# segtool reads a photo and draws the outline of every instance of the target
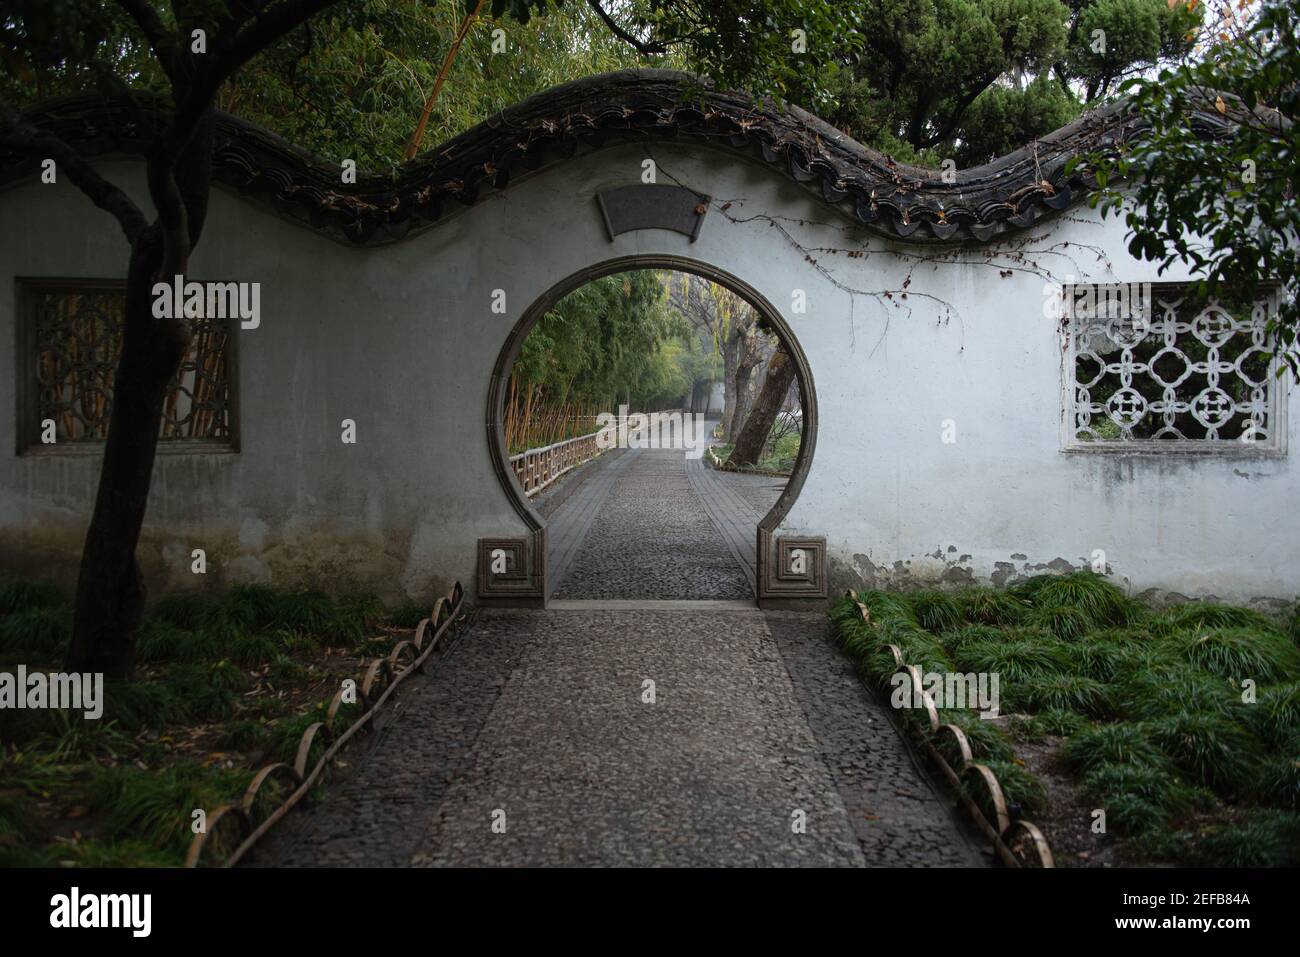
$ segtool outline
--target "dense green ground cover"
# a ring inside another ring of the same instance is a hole
[[[767,446],[755,469],[762,472],[774,472],[789,475],[793,470],[800,450],[801,436],[800,432],[793,432],[782,436]],[[722,462],[727,463],[735,446],[731,443],[721,443],[712,447]]]
[[[870,683],[885,688],[897,666],[884,644],[893,643],[925,673],[999,673],[1002,721],[981,720],[973,711],[941,712],[941,719],[963,727],[977,759],[993,768],[1008,796],[1029,820],[1046,810],[1046,789],[1016,756],[1024,742],[1058,741],[1059,762],[1093,808],[1105,809],[1108,830],[1122,835],[1127,853],[1143,860],[1204,865],[1300,865],[1300,609],[1283,621],[1243,607],[1197,602],[1157,611],[1133,600],[1101,575],[1036,576],[1004,590],[888,592],[869,590],[838,600],[830,613],[838,640]],[[902,709],[906,727],[920,739],[931,734],[923,711]],[[853,599],[867,606],[870,621],[864,621]]]
[[[361,658],[387,653],[394,639],[383,632],[413,627],[429,610],[415,605],[389,610],[370,596],[333,597],[315,592],[242,585],[218,595],[184,594],[165,597],[151,609],[138,643],[138,681],[104,687],[105,709],[100,720],[86,720],[80,712],[0,709],[0,866],[120,866],[180,864],[191,838],[191,813],[239,798],[257,767],[274,760],[292,762],[302,731],[319,719],[343,677],[359,678]],[[17,582],[0,587],[0,671],[61,670],[71,628],[71,609],[58,589],[48,584]],[[354,718],[356,706],[344,706],[333,722],[339,730]],[[284,790],[272,786],[258,798],[269,807]],[[318,740],[312,758],[326,745]]]

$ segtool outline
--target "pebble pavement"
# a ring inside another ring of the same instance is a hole
[[[555,599],[748,599],[754,596],[747,576],[694,493],[685,471],[685,454],[679,450],[639,450],[634,467],[619,473],[584,539],[579,552],[553,593]]]
[[[291,814],[256,851],[251,866],[975,866],[989,862],[918,768],[885,711],[831,643],[824,614],[748,610],[482,610],[446,655],[406,683],[375,732],[346,754],[350,766],[334,777],[324,797]],[[747,578],[687,483],[681,453],[648,451],[617,475],[554,598],[752,598]],[[753,494],[757,514],[768,496]]]

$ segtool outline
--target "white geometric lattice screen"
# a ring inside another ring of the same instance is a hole
[[[1274,303],[1273,295],[1247,309],[1230,310],[1215,300],[1198,299],[1185,287],[1169,284],[1147,284],[1122,297],[1105,293],[1120,287],[1102,287],[1097,308],[1070,309],[1070,364],[1073,374],[1069,414],[1072,425],[1066,446],[1081,449],[1145,448],[1172,451],[1275,451],[1282,448],[1283,432],[1279,416],[1282,383],[1275,374],[1265,327]],[[1066,302],[1072,302],[1072,287],[1066,287]]]

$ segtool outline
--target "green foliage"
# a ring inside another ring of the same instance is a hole
[[[1100,637],[1098,632],[1092,632],[1089,637],[1071,643],[1066,654],[1073,667],[1078,673],[1102,682],[1109,682],[1140,667],[1141,656],[1133,647]]]
[[[955,651],[954,658],[959,669],[965,672],[1000,674],[1002,694],[1020,693],[1020,689],[1027,688],[1046,676],[1061,673],[1069,664],[1058,643],[1048,635],[1018,629],[1015,637],[1009,636],[1000,641],[973,641],[964,644]]]
[[[305,713],[281,719],[275,722],[270,731],[269,741],[270,753],[278,760],[290,763],[294,760],[303,735],[311,725],[318,722],[326,723],[327,704],[322,703]],[[343,704],[330,726],[335,729],[344,728],[356,720],[360,709],[358,704]],[[319,731],[313,741],[307,767],[310,768],[328,746],[328,737]]]
[[[1036,597],[1040,591],[1060,576],[1045,573],[1043,574],[1035,575],[1012,584],[1007,590],[1008,594],[1025,603],[1034,603]]]
[[[1201,834],[1195,850],[1194,862],[1203,866],[1226,867],[1300,867],[1300,814],[1292,811],[1258,809],[1245,813],[1239,821],[1211,827]]]
[[[1275,753],[1268,754],[1259,762],[1249,783],[1254,798],[1261,803],[1283,808],[1300,809],[1300,734],[1295,734]]]
[[[1209,602],[1190,602],[1173,606],[1152,621],[1152,626],[1157,633],[1167,635],[1183,632],[1200,632],[1207,629],[1252,628],[1264,631],[1277,631],[1277,624],[1265,615],[1252,609]]]
[[[899,648],[908,664],[916,665],[923,674],[950,671],[953,666],[951,660],[940,643],[928,633],[918,628],[907,629],[899,628],[883,629],[886,640]]]
[[[1190,812],[1196,803],[1197,796],[1194,790],[1182,783],[1174,773],[1161,765],[1128,762],[1098,764],[1086,772],[1081,780],[1084,793],[1107,813],[1107,826],[1128,834],[1142,834],[1168,827],[1172,818],[1180,817]]]
[[[970,711],[939,709],[940,723],[956,725],[962,729],[970,746],[973,758],[978,762],[1012,762],[1015,758],[1014,747],[1006,734],[989,721]],[[954,768],[960,768],[959,752],[955,748],[955,739],[950,732],[939,732],[931,735],[937,746],[949,759]]]
[[[368,630],[384,620],[387,614],[379,601],[371,595],[346,595],[337,599],[319,591],[276,589],[259,585],[237,586],[221,594],[184,593],[167,596],[156,603],[143,625],[137,645],[137,656],[141,662],[210,662],[226,657],[240,665],[251,666],[265,663],[286,652],[311,651],[323,644],[350,646],[360,643]]]
[[[1129,624],[1141,614],[1136,604],[1112,583],[1102,576],[1090,571],[1079,571],[1066,575],[1050,575],[1032,579],[1013,588],[1039,609],[1069,609],[1079,613],[1083,621],[1095,628],[1109,625],[1120,626]]]
[[[887,625],[898,627],[917,626],[918,622],[910,604],[904,595],[880,590],[868,589],[855,593],[856,600],[867,607],[869,620],[874,626]]]
[[[1065,606],[1044,606],[1033,608],[1025,618],[1026,623],[1046,631],[1067,642],[1079,640],[1090,631],[1093,625],[1091,617],[1082,609]]]
[[[465,12],[459,0],[368,0],[363,4],[340,4],[311,20],[310,43],[299,30],[266,50],[238,73],[219,101],[225,107],[265,125],[322,156],[353,158],[360,168],[386,172],[399,164]],[[428,150],[531,95],[573,78],[637,65],[636,52],[611,34],[584,3],[551,4],[542,15],[523,22],[517,11],[502,10],[495,20],[484,17],[470,30],[435,101],[421,148]],[[506,52],[492,52],[492,29],[505,30]]]
[[[179,626],[172,620],[161,616],[148,619],[142,627],[137,640],[136,650],[137,660],[146,663],[168,661],[185,661],[190,662],[208,660],[219,656],[223,652],[222,643],[208,630],[192,630]]]
[[[887,642],[896,645],[904,655],[907,662],[918,666],[924,672],[943,672],[952,668],[942,643],[917,625],[910,604],[899,596],[877,591],[863,591],[855,597],[868,607],[871,621],[863,622],[853,601],[841,598],[832,608],[832,618],[837,624],[837,634],[844,649],[859,658],[860,666],[877,684],[885,684],[896,669],[892,655],[884,646]]]
[[[975,624],[954,630],[946,631],[939,636],[942,644],[951,654],[966,645],[975,642],[991,642],[995,643],[1002,640],[1003,632],[999,629],[990,625],[983,625]]]
[[[409,628],[416,628],[420,621],[430,616],[431,608],[424,603],[412,601],[407,601],[390,610],[386,617],[389,624],[396,627]]]
[[[1238,691],[1225,679],[1208,674],[1188,664],[1153,661],[1144,668],[1124,678],[1115,690],[1121,714],[1134,719],[1153,719],[1179,713],[1186,709],[1215,712],[1230,715],[1238,713],[1243,706]]]
[[[1300,730],[1300,681],[1291,681],[1261,690],[1259,694],[1259,704],[1264,710],[1266,719],[1265,728],[1268,735],[1275,743],[1290,739]]]
[[[270,737],[270,729],[263,722],[251,719],[241,719],[227,722],[217,740],[218,747],[227,750],[248,752],[264,747]]]
[[[953,158],[961,169],[986,163],[1040,137],[1043,133],[1065,126],[1077,117],[1080,111],[1080,104],[1073,92],[1049,76],[1041,75],[1021,89],[1011,86],[992,85],[976,98],[967,111],[962,123],[962,138]]]
[[[1152,740],[1148,728],[1140,722],[1115,722],[1086,728],[1071,736],[1062,747],[1062,756],[1068,764],[1085,772],[1105,766],[1128,765],[1170,769],[1169,757]]]
[[[1022,623],[1028,608],[1027,604],[1008,591],[987,587],[978,587],[965,590],[959,595],[963,616],[972,623],[988,625],[1012,625]]]
[[[795,431],[780,437],[772,446],[770,453],[760,462],[760,466],[772,471],[791,473],[795,466],[800,451],[802,437],[801,432]]]
[[[1133,81],[1125,90],[1145,129],[1121,151],[1100,151],[1089,158],[1100,188],[1090,199],[1106,215],[1122,215],[1129,230],[1129,252],[1137,257],[1159,262],[1161,272],[1178,262],[1203,279],[1200,291],[1236,308],[1247,308],[1275,282],[1282,287],[1278,315],[1269,321],[1276,347],[1294,373],[1300,375],[1300,361],[1295,350],[1300,304],[1296,296],[1300,275],[1300,249],[1294,241],[1300,226],[1300,205],[1296,201],[1300,51],[1294,39],[1300,4],[1297,0],[1264,0],[1235,27],[1214,38],[1205,55]],[[1225,130],[1209,136],[1202,114],[1223,116]]]
[[[1041,807],[1042,787],[1016,758],[1014,742],[1064,737],[1059,753],[1093,806],[1104,808],[1111,826],[1146,860],[1185,863],[1278,863],[1288,858],[1269,849],[1268,841],[1285,838],[1300,800],[1300,658],[1289,634],[1272,620],[1246,609],[1200,602],[1154,614],[1088,573],[1036,576],[1008,589],[1011,606],[984,588],[942,597],[954,599],[964,621],[1004,618],[1017,624],[958,624],[935,635],[922,624],[952,625],[949,604],[928,593],[907,595],[867,590],[855,596],[869,608],[866,623],[848,598],[835,602],[830,615],[837,639],[872,683],[886,687],[897,666],[881,642],[892,641],[924,672],[998,673],[1002,712],[1026,711],[1012,719],[1009,733],[972,712],[940,711],[940,720],[964,728],[976,759],[993,768],[1008,797],[1032,814]],[[949,733],[932,733],[921,711],[903,712],[912,736],[931,741],[951,763],[959,764],[959,753]],[[1040,627],[1065,610],[1083,631]],[[1233,820],[1198,833],[1198,823],[1210,813]],[[1239,678],[1246,671],[1255,677],[1257,700],[1252,704]],[[982,787],[964,779],[963,786],[983,803]]]
[[[915,619],[920,626],[928,631],[941,632],[955,629],[962,621],[962,608],[958,601],[949,593],[931,590],[912,592],[907,596]]]
[[[1240,682],[1245,679],[1254,679],[1257,683],[1278,681],[1300,668],[1300,655],[1289,641],[1276,632],[1250,628],[1224,628],[1202,632],[1185,630],[1166,639],[1176,655],[1190,661],[1204,671]]]
[[[124,729],[134,732],[144,729],[157,729],[181,716],[185,712],[176,690],[172,685],[160,682],[149,681],[132,683],[106,682],[104,691],[105,701],[104,720],[113,719]]]
[[[680,399],[693,385],[680,363],[690,331],[683,317],[666,305],[662,276],[655,270],[636,270],[590,281],[561,299],[527,334],[511,372],[517,395],[535,394],[541,402],[556,406],[577,402],[609,411],[626,402],[633,412],[658,407],[667,400]]]
[[[71,641],[72,623],[72,610],[65,607],[31,607],[0,617],[0,650],[9,653],[24,653],[38,660],[47,661],[61,657]]]
[[[1024,723],[1027,734],[1031,737],[1039,737],[1047,735],[1066,737],[1077,734],[1089,725],[1087,719],[1073,710],[1060,708],[1047,708],[1029,717]]]
[[[115,721],[87,720],[82,712],[70,712],[66,710],[51,711],[51,729],[34,737],[31,742],[31,747],[53,761],[77,761],[100,758],[117,761],[134,752],[136,744],[131,737],[123,732]]]
[[[268,627],[287,630],[325,641],[335,640],[343,644],[358,640],[364,635],[358,616],[343,614],[331,597],[319,591],[307,590],[294,590],[279,595],[271,610],[270,620],[266,622]]]
[[[164,686],[170,691],[181,711],[194,720],[225,720],[233,715],[235,707],[235,695],[246,687],[247,682],[244,676],[233,663],[224,660],[211,664],[189,663],[170,666],[163,678]]]
[[[86,800],[89,807],[103,814],[106,827],[113,834],[128,834],[154,848],[183,852],[192,837],[191,814],[195,808],[212,808],[239,793],[246,784],[246,772],[222,771],[187,762],[161,769],[142,770],[132,765],[98,769],[87,786]]]
[[[13,581],[0,587],[0,616],[37,609],[52,609],[66,606],[66,600],[58,587],[50,582]]]
[[[230,652],[232,660],[245,667],[266,663],[280,654],[280,648],[273,636],[267,632],[243,633],[235,639],[231,646]]]
[[[290,657],[279,655],[272,659],[268,667],[267,678],[274,685],[282,685],[295,682],[301,679],[306,673],[304,668]]]
[[[1022,765],[1012,760],[988,760],[982,762],[992,771],[997,779],[1007,803],[1026,817],[1042,813],[1048,805],[1046,787]],[[968,774],[963,782],[969,793],[973,792],[978,803],[984,804],[987,788],[974,774]],[[994,809],[990,803],[983,808],[990,820],[996,820]]]
[[[298,681],[308,672],[285,652],[318,649],[324,641],[346,641],[355,646],[368,628],[389,617],[375,597],[363,595],[332,595],[243,585],[218,594],[186,593],[161,599],[150,609],[137,646],[142,679],[131,683],[105,682],[103,718],[85,721],[81,713],[49,709],[3,709],[0,714],[0,855],[0,866],[176,866],[190,839],[190,814],[196,807],[210,809],[237,796],[248,783],[250,768],[203,767],[189,759],[170,765],[178,756],[178,732],[215,722],[215,748],[259,757],[293,759],[302,730],[325,714],[323,702],[306,715],[287,717],[289,702],[264,694],[237,704],[250,682],[243,667],[267,665],[259,677],[277,683]],[[19,622],[30,645],[30,621],[69,613],[49,589],[10,586],[3,591],[11,605],[0,622]],[[87,806],[90,813],[77,840],[51,842],[50,815],[60,812],[60,800]],[[268,805],[284,792],[284,782],[271,782],[258,799]],[[343,707],[336,723],[355,720],[358,708]],[[314,759],[329,745],[324,735],[313,746]],[[386,651],[393,639],[381,638]]]
[[[1188,710],[1159,718],[1145,724],[1154,742],[1197,782],[1213,787],[1218,792],[1227,796],[1237,795],[1250,785],[1249,774],[1254,764],[1262,755],[1259,744],[1246,728],[1220,713]]]
[[[1018,710],[1027,709],[1035,712],[1045,710],[1070,710],[1082,715],[1094,717],[1104,717],[1113,713],[1113,704],[1105,683],[1085,675],[1064,673],[1042,675],[1012,696],[1012,704]]]

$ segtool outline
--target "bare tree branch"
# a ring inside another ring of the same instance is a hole
[[[176,37],[172,35],[148,0],[116,0],[139,27],[155,54],[157,60],[168,77],[172,78],[176,48]]]
[[[173,163],[185,148],[197,125],[212,108],[217,91],[228,78],[255,55],[316,14],[336,4],[340,0],[284,0],[279,4],[257,11],[252,22],[231,37],[219,36],[210,39],[209,50],[192,81],[186,85],[183,98],[179,96],[173,124],[163,143],[164,156]]]
[[[57,171],[62,172],[97,206],[115,217],[129,242],[134,243],[147,224],[144,213],[122,189],[100,175],[87,160],[62,140],[24,123],[19,112],[8,104],[0,103],[0,145],[30,156],[54,159]]]
[[[668,52],[664,43],[656,42],[645,43],[620,26],[602,6],[599,0],[588,0],[589,7],[594,10],[610,31],[621,40],[630,45],[640,53],[644,55],[659,55]]]

